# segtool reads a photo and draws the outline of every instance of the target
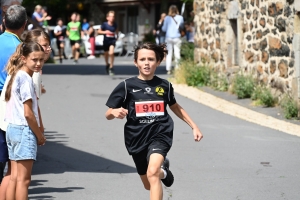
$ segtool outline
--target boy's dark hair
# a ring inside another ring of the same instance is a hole
[[[146,42],[136,46],[134,50],[134,61],[137,61],[138,57],[138,51],[142,49],[153,50],[156,56],[156,60],[160,62],[162,62],[165,56],[168,52],[166,49],[166,44],[157,45],[157,44],[149,42]]]

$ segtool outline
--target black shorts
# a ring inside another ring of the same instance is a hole
[[[160,154],[165,158],[171,147],[165,143],[163,142],[158,141],[154,141],[146,148],[140,152],[136,154],[133,154],[132,157],[135,163],[137,171],[139,175],[145,175],[147,172],[148,165],[150,157],[150,156],[152,153],[156,153]]]
[[[106,51],[104,52],[109,51],[109,47],[112,46],[116,47],[115,46],[116,40],[104,40],[103,43],[103,50]]]
[[[70,40],[70,42],[71,46],[75,45],[75,43],[81,44],[81,40]]]
[[[57,48],[60,49],[61,49],[60,44],[65,42],[63,41],[61,41],[57,39],[56,42]]]
[[[5,167],[6,163],[7,162],[0,162],[0,186],[3,178],[3,176]]]

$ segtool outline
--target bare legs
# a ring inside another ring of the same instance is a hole
[[[109,63],[108,59],[109,61],[110,59],[110,65],[109,68],[111,69],[113,68],[114,58],[114,47],[115,46],[111,45],[110,44],[109,51],[105,51],[104,54],[106,65],[108,65]]]
[[[72,52],[74,60],[74,61],[78,61],[80,53],[79,50],[80,52],[80,44],[79,43],[75,43],[72,47]]]
[[[163,178],[164,174],[162,168],[161,170],[161,166],[164,160],[164,158],[161,154],[153,153],[155,154],[151,154],[146,175],[142,175],[140,176],[146,190],[150,190],[150,200],[162,200],[163,194],[163,192],[161,180]]]
[[[5,200],[6,198],[6,193],[8,185],[10,180],[11,170],[11,164],[9,160],[8,163],[8,169],[6,174],[2,180],[1,186],[0,189],[0,200]]]
[[[33,160],[22,160],[20,161],[11,161],[11,175],[6,194],[6,200],[27,200],[28,198],[28,188],[30,184],[31,178],[31,173],[33,164]]]

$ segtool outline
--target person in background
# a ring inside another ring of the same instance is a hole
[[[193,43],[194,43],[194,35],[195,29],[192,22],[186,22],[184,23],[186,32],[187,40],[188,42]]]
[[[29,43],[23,43],[19,44],[16,51],[10,58],[6,68],[7,73],[10,75],[8,80],[6,80],[7,85],[5,94],[6,108],[4,121],[8,124],[6,133],[6,137],[10,161],[11,163],[11,175],[6,192],[6,200],[28,200],[28,188],[30,184],[33,164],[37,156],[37,145],[45,145],[46,139],[44,136],[44,128],[36,94],[32,78],[33,73],[40,71],[44,63],[44,49],[40,44],[33,42]]]
[[[0,13],[2,18],[0,22],[0,28],[3,34],[5,31],[5,26],[1,23],[3,23],[3,19],[8,8],[9,7],[12,5],[21,5],[23,1],[24,0],[0,0]]]
[[[61,64],[64,56],[66,58],[64,50],[65,44],[66,28],[63,24],[63,22],[61,18],[58,18],[57,21],[57,25],[54,29],[54,34],[56,39],[56,43],[59,53],[59,58]]]
[[[46,19],[43,21],[43,25],[42,26],[47,33],[48,33],[48,20],[50,19]],[[41,12],[43,16],[48,16],[48,14],[47,7],[45,6],[43,6]]]
[[[95,57],[95,31],[93,27],[94,26],[94,22],[92,21],[90,21],[89,24],[88,34],[89,38],[89,42],[91,46],[91,55],[88,56],[87,59],[94,59]]]
[[[161,16],[161,17],[157,25],[157,27],[156,34],[158,35],[159,43],[160,44],[166,43],[165,42],[165,37],[166,33],[164,31],[163,32],[161,28],[162,28],[164,21],[165,16],[166,18],[166,13],[162,13]]]
[[[164,22],[162,29],[162,30],[166,32],[166,40],[168,53],[166,59],[166,66],[167,74],[171,74],[172,58],[173,54],[173,50],[174,50],[175,62],[175,67],[178,68],[178,66],[180,58],[180,51],[182,42],[181,39],[181,35],[179,31],[179,27],[183,27],[184,26],[184,22],[183,18],[179,13],[178,9],[176,5],[172,5],[169,7],[169,11],[168,16],[165,17]]]
[[[34,28],[39,28],[36,25],[38,24],[39,27],[43,27],[43,24],[45,20],[51,20],[52,17],[47,15],[47,12],[43,13],[42,11],[42,7],[41,5],[37,5],[35,8],[34,12],[32,16],[32,20],[34,23]]]
[[[88,24],[90,23],[88,23],[86,18],[83,18],[82,26],[82,30],[85,36],[86,35],[90,35],[88,33],[90,25]]]
[[[74,60],[74,64],[77,64],[80,54],[81,35],[82,33],[81,27],[81,23],[77,20],[80,20],[80,16],[79,14],[74,12],[71,16],[71,22],[68,23],[67,28],[67,32],[66,32],[70,40],[70,41],[72,48],[72,53]]]
[[[103,34],[104,35],[104,39],[103,43],[104,53],[106,65],[106,72],[110,75],[114,75],[114,71],[113,67],[114,61],[114,50],[118,34],[117,24],[115,22],[115,12],[113,11],[109,11],[106,16],[107,22],[104,22],[101,26],[101,27],[98,31],[99,34]],[[109,57],[110,59],[110,64],[109,61]]]
[[[6,80],[7,78],[7,74],[4,70],[6,65],[7,65],[8,61],[11,56],[15,52],[17,47],[21,42],[20,38],[25,28],[26,23],[27,19],[27,16],[25,8],[19,5],[11,5],[5,12],[5,19],[3,22],[6,29],[4,33],[0,35],[0,93],[1,95]],[[7,161],[9,161],[8,156],[7,144],[5,139],[6,133],[6,127],[3,127],[4,120],[5,104],[0,104],[0,164],[0,184],[1,182],[0,191],[0,199],[5,199],[5,195],[7,186],[10,179],[10,161],[8,164],[8,168],[7,172],[3,178],[4,169]]]

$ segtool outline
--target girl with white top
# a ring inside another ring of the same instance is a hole
[[[10,162],[11,160],[11,174],[9,183],[7,188],[6,195],[6,200],[27,200],[28,196],[28,188],[30,184],[32,167],[37,154],[37,145],[44,145],[46,140],[43,133],[44,129],[32,78],[33,73],[40,71],[44,63],[44,49],[40,44],[33,42],[28,43],[22,43],[18,46],[16,52],[11,57],[6,68],[8,74],[12,74],[8,82],[5,94],[6,106],[5,120],[8,124],[6,136]]]
[[[173,54],[173,50],[174,48],[175,63],[175,67],[177,68],[178,67],[178,63],[180,59],[180,50],[182,41],[181,40],[181,35],[179,31],[179,27],[183,27],[184,26],[184,22],[183,18],[179,13],[177,6],[173,5],[171,5],[169,9],[169,11],[168,16],[165,17],[164,22],[162,29],[162,31],[166,32],[166,40],[168,53],[166,59],[166,69],[168,74],[171,74],[172,58]]]

